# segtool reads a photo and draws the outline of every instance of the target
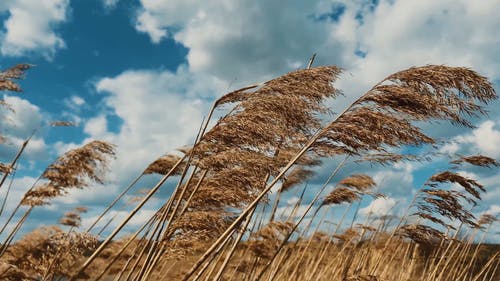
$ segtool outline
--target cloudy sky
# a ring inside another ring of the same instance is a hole
[[[500,0],[470,1],[466,0],[314,1],[222,0],[205,1],[141,0],[5,0],[0,2],[0,66],[4,69],[19,63],[28,63],[36,65],[21,83],[24,94],[1,93],[16,112],[1,111],[1,133],[9,137],[9,143],[0,147],[0,161],[8,162],[23,141],[33,129],[52,120],[69,120],[78,123],[78,127],[42,129],[32,141],[22,159],[7,207],[7,211],[15,206],[23,193],[50,162],[66,151],[94,139],[106,140],[118,145],[118,157],[114,163],[106,185],[75,192],[34,213],[25,230],[41,225],[56,223],[62,212],[76,205],[86,205],[90,207],[86,223],[150,162],[162,154],[191,142],[203,117],[214,99],[230,90],[277,76],[298,68],[303,68],[312,54],[317,52],[316,65],[339,65],[347,71],[336,85],[344,91],[347,100],[357,97],[388,74],[412,66],[435,64],[470,67],[489,78],[500,92],[500,18],[497,14]],[[364,171],[372,175],[389,198],[361,204],[361,215],[373,212],[380,214],[395,212],[429,174],[443,167],[437,165],[409,164]],[[428,131],[439,137],[453,141],[442,150],[451,153],[483,153],[500,159],[500,109],[497,102],[489,106],[490,114],[487,118],[475,120],[475,130],[453,129],[446,125],[429,126]],[[475,213],[500,212],[500,174],[497,170],[479,171],[468,171],[469,176],[481,179],[489,191],[484,197],[484,205],[475,209]],[[162,200],[160,195],[133,223],[139,224]],[[145,179],[137,187],[149,187],[155,179]],[[327,164],[322,172],[326,175],[331,168]],[[349,169],[359,171],[359,167],[351,165]],[[490,238],[500,242],[499,234]],[[295,200],[292,194],[286,198],[291,202]]]

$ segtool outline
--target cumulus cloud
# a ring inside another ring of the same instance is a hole
[[[472,144],[477,149],[482,153],[491,157],[500,158],[500,147],[496,144],[500,143],[500,130],[494,121],[488,120],[480,125],[479,127],[473,130],[472,134],[463,138],[463,142]]]
[[[213,77],[189,72],[186,66],[180,66],[175,72],[164,70],[129,70],[113,77],[104,77],[95,82],[95,89],[103,98],[104,110],[93,117],[84,119],[83,131],[88,137],[80,143],[69,143],[59,142],[55,144],[55,149],[60,155],[93,139],[103,140],[117,145],[117,158],[112,162],[105,186],[91,186],[82,190],[73,190],[66,196],[54,200],[52,208],[60,208],[82,204],[92,207],[83,224],[89,224],[102,208],[112,200],[117,193],[121,190],[151,162],[163,154],[190,143],[195,137],[203,116],[208,111],[209,101],[213,100],[227,89],[227,84]],[[131,227],[148,219],[159,202],[152,199],[132,223]],[[146,177],[138,183],[137,188],[149,188],[157,182],[155,177]],[[119,211],[112,226],[122,220],[124,212]],[[119,124],[113,123],[116,118],[120,120]]]
[[[0,157],[5,158],[13,157],[24,141],[32,134],[35,129],[38,129],[43,125],[44,119],[39,107],[20,97],[4,95],[3,99],[12,109],[12,111],[4,108],[0,109],[0,120],[2,120],[0,128],[0,135],[1,135],[7,138],[7,143],[2,144],[2,148],[0,151]],[[22,156],[30,160],[42,159],[48,155],[46,142],[39,135],[34,135]]]
[[[414,179],[413,174],[415,167],[413,163],[404,163],[402,164],[397,164],[390,168],[378,171],[374,174],[373,178],[377,185],[378,191],[390,196],[402,196],[407,195],[414,189],[413,182]]]
[[[12,109],[12,111],[7,110],[3,110],[0,112],[2,121],[2,129],[9,134],[13,136],[20,137],[26,137],[30,135],[34,129],[40,126],[42,122],[42,115],[38,106],[34,105],[27,100],[16,96],[12,96],[4,95],[3,99]]]
[[[359,214],[363,216],[367,216],[370,215],[376,217],[380,217],[386,215],[390,215],[395,213],[394,207],[396,206],[396,200],[390,197],[385,198],[381,197],[371,201],[369,205],[359,210]]]
[[[95,89],[103,98],[103,104],[107,107],[104,111],[93,117],[86,119],[82,131],[88,136],[81,144],[57,142],[55,147],[59,154],[75,148],[93,139],[103,140],[117,145],[117,158],[112,162],[111,171],[107,177],[108,182],[105,187],[105,195],[103,195],[103,187],[91,187],[84,192],[76,191],[61,199],[61,203],[70,204],[77,202],[95,203],[95,198],[110,198],[122,188],[128,184],[131,179],[141,173],[148,164],[160,156],[182,146],[187,145],[194,139],[204,114],[208,111],[208,100],[212,100],[226,89],[227,85],[215,78],[209,76],[193,74],[184,66],[180,66],[175,72],[164,70],[132,70],[126,71],[114,77],[103,77],[95,83]],[[143,187],[150,187],[155,183],[151,180],[141,183]],[[120,120],[119,124],[112,123],[111,116]]]
[[[482,154],[493,158],[500,159],[500,147],[496,144],[500,142],[500,130],[498,122],[494,120],[486,120],[481,123],[474,129],[470,132],[458,135],[454,137],[445,145],[441,148],[441,152],[452,154],[458,153],[459,154]]]
[[[9,200],[6,201],[6,208],[5,212],[9,214],[9,211],[14,209],[20,199],[29,188],[35,183],[37,179],[33,177],[27,176],[19,177],[13,182],[9,196]],[[0,193],[3,199],[6,194],[7,190],[6,186],[2,186]]]
[[[34,52],[38,52],[50,59],[54,55],[57,50],[65,47],[65,42],[55,31],[57,25],[67,20],[67,12],[69,5],[69,0],[12,0],[6,2],[0,6],[0,11],[7,11],[9,15],[3,24],[3,28],[0,39],[0,52],[6,56],[20,56]]]
[[[493,78],[499,78],[500,60],[494,53],[500,41],[500,36],[496,31],[500,21],[494,8],[498,1],[492,0],[475,3],[466,0],[456,1],[382,1],[376,6],[370,1],[297,1],[287,5],[277,2],[262,1],[242,2],[212,1],[201,3],[194,1],[172,2],[164,0],[142,0],[136,23],[137,30],[147,33],[153,42],[159,43],[163,38],[171,37],[189,49],[188,62],[192,70],[211,72],[227,80],[256,78],[260,74],[275,75],[303,64],[314,51],[319,53],[318,61],[323,64],[339,64],[352,73],[354,78],[344,85],[354,92],[362,91],[386,75],[405,67],[431,63],[469,66]]]
[[[78,96],[71,96],[70,100],[72,104],[76,105],[77,106],[81,106],[85,104],[85,101],[82,97]]]
[[[102,116],[89,120],[85,127],[85,132],[92,138],[104,139],[118,145],[119,152],[118,157],[119,166],[129,171],[138,171],[155,158],[178,147],[185,145],[195,136],[203,116],[207,110],[207,104],[204,100],[208,98],[212,99],[219,94],[224,85],[217,79],[189,73],[185,66],[180,66],[177,72],[146,70],[127,71],[115,77],[102,78],[96,85],[96,90],[106,95],[104,99],[105,104],[123,121],[118,133],[113,133],[106,130],[106,118]]]
[[[330,22],[314,20],[318,12],[317,1],[296,1],[287,5],[274,1],[206,1],[201,3],[197,1],[161,1],[141,0],[141,7],[138,12],[136,27],[138,31],[147,33],[153,42],[158,43],[169,36],[189,49],[187,58],[191,71],[215,74],[220,78],[230,81],[235,79],[242,83],[254,82],[305,65],[312,54],[320,49],[325,50],[319,53],[320,57],[327,57],[330,62],[341,62],[340,49],[342,44],[329,40],[329,32],[336,32]]]
[[[76,95],[73,95],[69,97],[64,99],[63,102],[67,109],[71,111],[71,112],[72,113],[68,112],[68,116],[70,114],[80,113],[82,109],[86,104],[86,103],[85,99],[80,96]]]

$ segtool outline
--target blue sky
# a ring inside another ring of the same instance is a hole
[[[70,120],[78,123],[78,127],[44,129],[35,137],[22,160],[7,208],[12,208],[43,168],[59,155],[92,139],[102,139],[118,145],[118,157],[114,163],[106,185],[75,192],[34,213],[25,229],[55,222],[62,213],[76,205],[91,206],[85,222],[90,221],[108,201],[151,161],[165,153],[191,142],[202,119],[215,98],[232,89],[268,79],[305,66],[310,56],[317,52],[316,65],[336,64],[347,70],[337,85],[347,96],[333,104],[339,109],[390,73],[415,65],[440,64],[471,67],[492,80],[498,93],[500,78],[500,18],[495,14],[500,6],[500,0],[469,1],[433,0],[411,1],[332,1],[324,0],[302,1],[243,1],[91,0],[9,0],[0,2],[0,67],[5,68],[18,63],[30,63],[36,65],[21,83],[24,90],[23,94],[3,93],[4,99],[16,108],[16,114],[1,113],[11,121],[2,123],[0,131],[10,138],[10,144],[0,146],[0,161],[7,162],[32,129],[51,120]],[[387,193],[390,198],[372,203],[364,202],[362,208],[386,212],[399,212],[394,203],[407,201],[418,184],[444,163],[429,165],[407,164],[381,169],[350,165],[343,175],[363,170],[373,176],[380,184],[380,191]],[[424,125],[431,135],[452,140],[442,151],[453,153],[485,153],[500,160],[500,109],[496,103],[489,106],[490,117],[476,120],[477,129],[452,128],[446,124],[438,126]],[[500,212],[500,174],[497,170],[475,171],[469,176],[482,178],[489,191],[482,206],[476,212]],[[139,215],[136,224],[145,219],[161,201],[159,197]],[[138,188],[152,186],[154,177],[140,183]],[[326,175],[333,165],[328,160],[320,175]],[[288,194],[285,201],[293,202],[294,194]],[[319,188],[316,182],[310,185],[312,190]]]

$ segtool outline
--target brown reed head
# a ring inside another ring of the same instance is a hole
[[[304,166],[296,166],[286,177],[283,181],[281,188],[282,192],[288,190],[292,187],[302,183],[313,176],[314,174],[315,173],[311,170],[304,168]]]
[[[3,174],[10,174],[13,170],[13,168],[8,164],[0,163],[0,173]]]
[[[160,157],[154,161],[150,164],[148,166],[144,171],[143,173],[146,174],[155,174],[166,175],[174,166],[177,162],[181,160],[181,157],[178,156],[173,154],[167,154]],[[173,173],[174,175],[178,175],[181,173],[183,169],[183,165],[179,165],[174,171]]]
[[[64,277],[68,277],[74,269],[74,264],[81,261],[89,251],[93,251],[99,243],[95,236],[85,233],[71,232],[69,233],[63,232],[59,227],[53,226],[48,227],[40,227],[25,235],[8,248],[2,260],[15,267],[30,277],[34,277],[30,280],[40,280],[49,268],[53,274]]]
[[[408,224],[398,228],[397,233],[402,236],[410,239],[418,243],[428,245],[434,245],[438,243],[445,238],[444,234],[440,231],[429,226],[420,224]]]
[[[338,184],[360,191],[365,191],[372,188],[376,185],[375,181],[370,176],[363,174],[355,174],[341,180]]]
[[[395,147],[403,145],[412,145],[433,144],[435,140],[423,133],[421,129],[412,124],[413,121],[445,120],[455,124],[469,127],[473,126],[464,116],[477,116],[487,114],[483,105],[497,98],[496,94],[492,85],[486,78],[467,68],[435,65],[429,65],[421,67],[414,67],[392,74],[384,79],[351,105],[346,112],[330,123],[322,138],[316,144],[324,152],[331,148],[330,155],[344,151],[350,154],[358,155],[363,152],[374,151],[384,151],[389,147]]]
[[[115,153],[115,146],[106,142],[100,141],[93,141],[83,146],[69,151],[57,159],[47,167],[41,177],[45,182],[29,190],[24,196],[22,200],[22,204],[32,206],[48,204],[49,200],[58,196],[65,195],[71,188],[83,188],[87,186],[92,182],[103,183],[104,179],[104,175],[109,163],[110,157],[114,157]]]
[[[273,221],[268,224],[254,233],[252,233],[249,239],[249,249],[258,257],[265,259],[271,259],[274,255],[280,246],[283,240],[290,232],[293,229],[294,225],[292,222],[283,222]]]
[[[354,242],[354,240],[360,237],[360,234],[358,229],[354,228],[347,228],[343,233],[339,234],[334,234],[333,237],[340,240],[341,241],[349,243]]]
[[[85,207],[77,207],[70,211],[65,213],[63,217],[58,222],[62,225],[68,226],[76,228],[80,227],[81,223],[81,218],[80,214],[83,213],[87,212],[87,208]]]
[[[468,163],[472,165],[483,167],[489,167],[487,168],[494,167],[498,167],[499,163],[494,159],[487,156],[481,155],[472,155],[470,156],[463,156],[458,159],[451,161],[452,164],[457,164]]]
[[[446,183],[446,182],[459,184],[461,186],[471,195],[477,199],[481,200],[480,192],[484,192],[486,191],[483,185],[476,181],[476,180],[465,177],[453,172],[449,171],[445,171],[434,175],[429,179],[430,183],[428,183],[429,186],[434,187],[438,184],[442,183]]]
[[[360,200],[363,195],[367,194],[374,195],[370,190],[376,185],[374,181],[370,176],[363,174],[355,174],[341,180],[338,184],[339,186],[330,192],[324,199],[321,205],[326,205],[346,203],[351,203],[355,201]]]
[[[18,64],[18,65],[2,71],[0,71],[0,91],[6,91],[4,90],[11,91],[20,92],[22,91],[21,87],[13,80],[22,79],[24,76],[25,71],[32,67],[34,65],[24,64]]]
[[[444,226],[451,227],[450,225],[441,223],[444,221],[435,218],[436,214],[438,214],[451,220],[457,220],[472,226],[476,226],[474,216],[470,211],[469,212],[461,201],[463,199],[472,203],[476,203],[473,201],[468,199],[466,195],[458,191],[453,190],[431,189],[422,189],[423,196],[423,200],[418,202],[417,205],[418,210],[417,215],[423,218],[427,218],[436,223],[440,223]],[[426,212],[427,216],[421,215]],[[434,217],[434,219],[430,218]]]
[[[79,213],[70,211],[72,212],[66,212],[63,217],[59,220],[59,223],[62,225],[78,228],[81,224],[81,217]]]
[[[71,121],[52,121],[51,123],[50,121],[50,126],[55,127],[72,127],[76,126],[76,123]]]
[[[477,222],[477,225],[482,228],[483,228],[494,223],[498,221],[498,218],[495,216],[491,214],[487,214],[487,213],[480,216]]]
[[[356,191],[346,187],[340,187],[336,188],[325,197],[322,203],[322,205],[335,205],[343,203],[351,203],[353,202],[361,199],[360,193]]]

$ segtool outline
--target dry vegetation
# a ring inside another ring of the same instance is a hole
[[[344,109],[326,107],[342,93],[332,85],[343,71],[336,66],[323,66],[294,71],[272,80],[228,93],[216,101],[200,129],[194,145],[160,157],[152,163],[118,195],[86,230],[80,229],[81,219],[87,210],[82,206],[66,212],[59,222],[62,226],[43,227],[16,239],[18,233],[34,208],[43,208],[55,197],[68,195],[68,190],[87,187],[91,183],[104,183],[104,174],[115,151],[114,145],[100,141],[94,141],[66,153],[50,164],[24,196],[11,214],[1,214],[0,280],[340,280],[344,281],[417,280],[500,280],[499,246],[484,244],[490,226],[497,221],[497,214],[484,214],[476,219],[474,211],[488,187],[459,173],[470,168],[496,169],[499,163],[486,155],[450,156],[448,169],[436,172],[420,186],[401,217],[382,216],[348,217],[353,211],[358,212],[360,199],[367,201],[383,197],[372,178],[363,171],[338,179],[339,172],[349,163],[367,163],[381,166],[397,162],[430,160],[434,157],[449,157],[435,153],[442,144],[419,127],[423,122],[440,121],[472,129],[471,118],[486,114],[484,106],[497,98],[491,82],[468,68],[429,65],[403,70],[386,77]],[[172,194],[149,220],[132,235],[119,235],[132,217],[154,196],[167,180],[177,183]],[[0,90],[21,91],[16,82],[30,66],[19,65],[0,73]],[[14,179],[19,158],[31,139],[30,135],[11,162],[0,164],[1,188],[10,190],[7,178]],[[307,185],[327,158],[334,158],[337,165],[325,181],[319,190],[310,190]],[[122,205],[141,178],[158,174],[160,179],[156,185]],[[127,209],[129,215],[106,236],[102,235],[115,218],[109,211]],[[403,154],[401,148],[409,145],[432,148],[431,154],[421,155]],[[297,203],[286,206],[280,199],[284,193],[299,191]],[[215,111],[225,112],[212,128],[207,127]],[[47,126],[72,126],[70,122],[56,121]],[[313,200],[303,200],[305,193],[313,194]],[[329,210],[335,211],[336,217],[327,216]],[[2,101],[1,106],[8,110],[8,104]]]

